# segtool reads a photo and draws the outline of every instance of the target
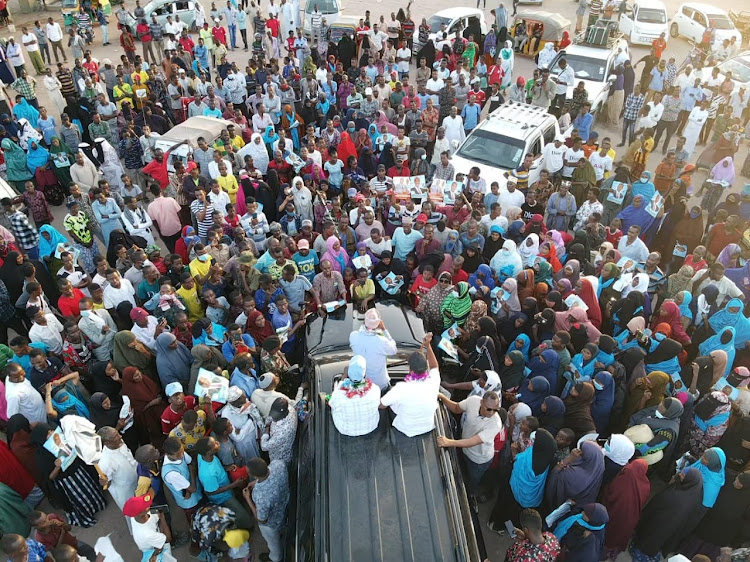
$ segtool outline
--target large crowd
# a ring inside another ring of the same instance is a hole
[[[327,400],[337,432],[354,437],[375,431],[388,407],[394,430],[411,437],[431,432],[439,403],[460,420],[460,435],[437,438],[438,447],[459,447],[469,495],[479,503],[495,500],[486,528],[514,538],[505,560],[598,562],[628,551],[634,560],[747,560],[750,537],[750,350],[750,183],[741,190],[734,163],[750,116],[747,91],[702,64],[736,54],[739,45],[716,42],[709,27],[694,64],[679,69],[662,36],[638,62],[620,50],[607,104],[594,119],[585,86],[563,60],[551,78],[549,67],[562,43],[541,45],[537,30],[518,25],[501,3],[486,37],[477,28],[435,33],[403,11],[361,21],[354,32],[337,37],[317,8],[310,16],[311,38],[303,36],[297,2],[259,6],[231,1],[208,12],[196,1],[194,31],[180,21],[146,21],[144,9],[81,8],[66,32],[52,17],[0,46],[0,79],[18,95],[0,102],[1,171],[16,194],[0,200],[0,423],[8,436],[0,445],[0,545],[11,562],[118,560],[108,538],[88,546],[70,531],[97,525],[97,514],[114,501],[145,561],[175,561],[171,548],[187,545],[198,560],[251,560],[251,543],[266,542],[261,560],[282,561],[297,429],[309,415],[304,339],[307,325],[350,306],[363,324],[350,335],[350,363]],[[563,130],[537,154],[523,154],[502,185],[484,180],[480,168],[455,169],[451,156],[488,113],[510,102],[547,108]],[[422,348],[408,357],[409,375],[392,383],[386,359],[399,351],[375,305],[388,301],[413,309],[426,330]],[[197,115],[227,120],[219,136],[157,147],[168,130]],[[125,53],[118,61],[94,59],[89,46],[97,29],[108,46],[110,19]],[[577,29],[616,12],[617,2],[580,2]],[[533,76],[519,76],[514,60],[523,53],[537,54]],[[599,137],[597,125],[622,123],[622,138]],[[226,56],[239,48],[252,53],[244,70]],[[61,229],[54,227],[53,207],[67,206]],[[172,530],[175,517],[185,518],[189,533]],[[59,514],[37,510],[45,497]],[[51,103],[40,107],[37,81]],[[545,158],[538,179],[532,172],[539,157]]]

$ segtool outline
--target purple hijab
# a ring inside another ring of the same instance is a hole
[[[552,510],[569,499],[574,500],[578,506],[585,505],[596,501],[601,486],[604,469],[604,458],[601,448],[593,441],[584,441],[580,447],[582,455],[572,462],[566,467],[560,470],[556,469],[549,474],[545,496],[549,506]]]

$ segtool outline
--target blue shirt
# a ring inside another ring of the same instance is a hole
[[[461,116],[463,120],[464,124],[463,125],[465,130],[471,130],[477,126],[481,112],[481,107],[475,103],[474,105],[468,104],[465,105],[461,112]]]
[[[585,141],[588,140],[593,122],[593,116],[591,113],[587,113],[584,115],[578,115],[573,122],[573,126],[578,129],[580,138],[581,138]]]
[[[306,278],[312,283],[315,276],[315,268],[320,262],[316,251],[309,251],[308,255],[304,256],[299,252],[295,253],[291,258],[297,266],[299,273]]]
[[[227,361],[230,362],[232,361],[235,355],[235,350],[230,341],[226,341],[222,346],[222,353]],[[248,334],[242,334],[242,341],[247,347],[252,349],[256,347],[256,343],[252,337]]]
[[[17,363],[22,366],[27,376],[28,376],[32,369],[32,366],[30,360],[30,355],[25,355],[20,357],[14,354],[10,361]],[[47,345],[42,343],[36,342],[30,342],[29,345],[32,349],[40,349],[48,353],[49,349]]]
[[[255,371],[251,369],[252,377],[240,372],[236,367],[230,378],[230,386],[236,386],[243,391],[249,400],[252,395],[252,393],[260,387],[260,382]]]
[[[232,490],[227,490],[218,494],[212,494],[210,493],[230,484],[229,478],[220,460],[216,456],[209,462],[204,460],[201,455],[196,455],[198,460],[198,477],[211,503],[222,505],[233,497]]]
[[[686,111],[691,111],[695,106],[698,101],[702,100],[703,94],[702,88],[698,87],[686,87],[682,92],[680,97],[681,103],[681,110]]]
[[[414,250],[417,241],[423,238],[422,234],[416,230],[412,229],[408,235],[404,232],[403,228],[399,227],[395,231],[392,237],[392,243],[394,247],[394,258],[405,261],[408,254]]]
[[[221,118],[222,117],[222,113],[221,112],[218,108],[214,108],[213,110],[207,107],[203,111],[203,116],[207,116],[211,117],[212,116],[217,118]]]

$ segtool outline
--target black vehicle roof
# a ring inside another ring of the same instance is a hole
[[[349,349],[349,337],[350,333],[359,329],[363,325],[362,314],[354,312],[351,303],[322,318],[316,318],[308,323],[306,331],[306,344],[308,352],[312,357],[322,353]],[[399,349],[409,349],[413,351],[419,347],[424,333],[422,322],[413,312],[394,301],[382,301],[375,304],[387,329]]]

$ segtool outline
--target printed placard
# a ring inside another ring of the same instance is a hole
[[[627,193],[628,188],[628,184],[623,182],[618,182],[616,181],[612,183],[611,189],[613,189],[608,193],[607,200],[614,203],[619,205],[622,204]]]
[[[58,427],[44,444],[44,448],[53,454],[57,458],[62,460],[61,468],[64,472],[70,466],[77,456],[77,452],[73,446],[67,442],[61,428]]]

